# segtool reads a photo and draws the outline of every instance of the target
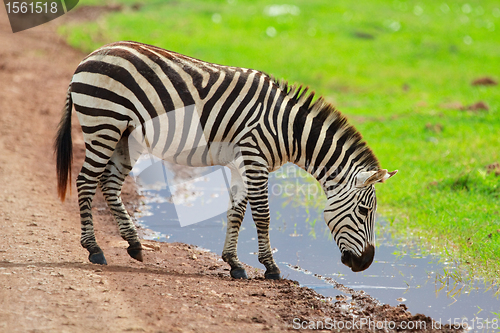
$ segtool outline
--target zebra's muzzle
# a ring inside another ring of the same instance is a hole
[[[362,271],[366,269],[370,266],[373,261],[375,250],[373,245],[367,245],[361,256],[357,256],[350,251],[343,251],[341,258],[342,263],[351,268],[353,272],[357,272]]]

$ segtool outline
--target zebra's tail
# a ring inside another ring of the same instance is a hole
[[[66,97],[66,102],[63,110],[63,114],[59,124],[54,146],[56,155],[57,185],[58,195],[62,202],[65,200],[66,193],[68,185],[71,179],[72,151],[71,122],[71,116],[73,104],[71,94],[71,86],[70,84]]]

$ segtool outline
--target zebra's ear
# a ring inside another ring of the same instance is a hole
[[[388,172],[387,170],[384,171],[387,171],[387,172],[383,179],[379,181],[383,183],[384,182],[388,179],[394,176],[398,171],[399,170],[395,170],[391,172]]]
[[[364,184],[372,177],[378,172],[376,171],[368,171],[366,172],[359,172],[357,176],[356,175],[356,180],[355,187],[360,188],[367,186]]]
[[[398,170],[392,171],[394,172],[389,172],[385,169],[381,169],[377,171],[360,172],[357,176],[356,179],[356,187],[360,188],[364,187],[380,182],[384,182],[388,179],[395,175],[398,171]]]

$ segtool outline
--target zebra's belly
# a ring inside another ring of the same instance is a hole
[[[162,151],[154,150],[149,153],[168,162],[186,166],[199,167],[218,165],[228,165],[234,160],[237,155],[237,152],[235,153],[234,145],[223,142],[213,142],[213,143],[206,145],[183,150],[179,152],[176,147]]]
[[[193,110],[185,110],[182,113],[177,110],[175,111],[166,113],[135,128],[129,137],[129,150],[133,161],[143,154],[151,154],[156,157],[175,164],[198,167],[217,165],[227,165],[237,157],[239,153],[237,145],[229,142],[208,142],[209,133],[205,132],[200,125],[198,114]]]

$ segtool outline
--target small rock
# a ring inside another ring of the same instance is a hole
[[[500,174],[500,164],[499,162],[495,162],[491,164],[490,164],[485,167],[487,172],[487,174],[493,173],[497,176],[499,176]]]
[[[465,109],[472,111],[484,110],[487,111],[489,110],[489,106],[484,102],[482,101],[478,101],[480,102],[477,102],[466,107],[468,108]]]
[[[488,85],[493,86],[498,84],[497,81],[490,77],[483,77],[475,79],[471,83],[471,85],[475,86],[479,85],[483,85],[487,86]]]
[[[147,250],[156,251],[160,251],[160,246],[153,244],[144,243],[143,245],[142,243],[143,248]]]
[[[266,323],[266,320],[263,318],[259,316],[260,317],[253,317],[251,318],[252,322],[259,323]]]
[[[365,39],[375,39],[375,36],[369,33],[358,31],[354,33],[354,36],[358,38]]]
[[[145,332],[145,329],[138,327],[130,327],[128,328],[127,328],[123,331],[130,332]]]
[[[131,8],[134,11],[139,11],[143,5],[142,3],[136,3],[132,5]]]
[[[396,307],[403,309],[405,311],[409,310],[408,309],[406,305],[404,304],[400,304]]]

